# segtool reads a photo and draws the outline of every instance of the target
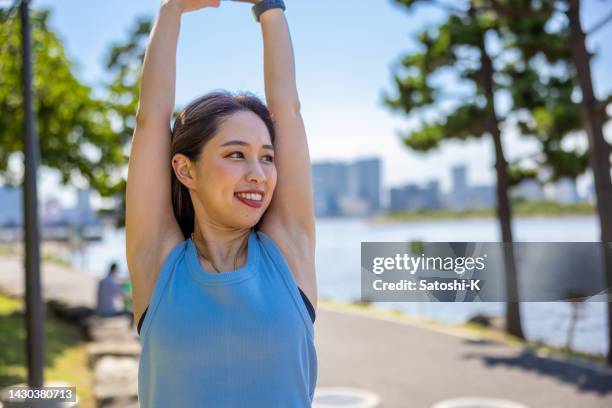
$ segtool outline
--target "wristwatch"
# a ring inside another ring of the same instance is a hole
[[[276,8],[280,8],[285,11],[285,5],[283,0],[263,0],[258,3],[252,7],[253,14],[257,22],[259,22],[261,14],[270,9]]]

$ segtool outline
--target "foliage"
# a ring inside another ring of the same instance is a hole
[[[101,90],[105,97],[94,99],[92,89],[84,84],[74,75],[72,64],[66,56],[61,41],[48,25],[49,10],[33,10],[31,16],[32,31],[34,106],[36,118],[36,131],[39,138],[41,164],[59,171],[64,184],[73,183],[78,176],[84,178],[90,186],[104,196],[116,196],[121,202],[116,211],[119,226],[124,224],[125,180],[119,172],[128,164],[127,148],[133,133],[139,94],[139,76],[146,43],[152,24],[150,19],[139,18],[125,43],[112,44],[107,54],[105,68],[113,78]],[[21,75],[21,37],[18,13],[0,9],[0,76],[2,83],[0,90],[0,143],[3,147],[0,153],[0,174],[11,184],[19,184],[18,175],[11,173],[8,164],[11,157],[22,150],[23,114]]]
[[[113,113],[120,121],[119,132],[125,144],[131,139],[135,124],[135,115],[137,110],[139,97],[139,77],[148,37],[152,27],[152,21],[147,18],[138,18],[125,43],[116,43],[111,45],[106,58],[105,67],[114,77],[108,86],[108,98],[110,102],[110,108]]]
[[[542,148],[542,158],[538,163],[552,170],[549,180],[554,181],[564,177],[576,178],[586,171],[588,164],[587,147],[575,147],[571,149],[563,146],[563,141],[582,129],[580,101],[577,97],[580,93],[575,66],[571,56],[568,22],[559,8],[564,2],[548,0],[540,2],[530,2],[523,6],[522,12],[530,18],[516,19],[505,17],[502,23],[506,28],[509,45],[518,51],[518,58],[505,66],[504,70],[513,86],[510,88],[514,110],[527,114],[521,116],[517,123],[522,135],[537,138]],[[557,24],[550,24],[553,19]]]
[[[128,162],[122,149],[125,138],[113,131],[109,114],[109,103],[93,98],[91,88],[81,83],[74,75],[72,65],[66,56],[60,39],[48,28],[49,11],[33,10],[31,14],[32,37],[34,105],[36,120],[35,128],[39,138],[41,164],[59,170],[63,184],[73,181],[79,177],[85,178],[90,186],[105,196],[115,193],[122,187],[117,170]],[[11,183],[17,184],[17,175],[9,172],[8,162],[12,155],[22,151],[23,111],[21,76],[21,45],[20,24],[18,14],[5,10],[0,10],[0,76],[2,83],[0,94],[0,173]]]
[[[498,30],[498,24],[491,12],[450,14],[445,22],[438,27],[424,30],[417,38],[421,51],[404,56],[401,61],[402,69],[394,73],[394,80],[397,93],[395,98],[385,94],[385,103],[393,109],[417,115],[435,111],[436,120],[421,119],[421,128],[406,133],[404,143],[412,149],[423,151],[438,148],[443,140],[454,139],[465,140],[471,138],[481,138],[487,131],[488,105],[482,79],[483,66],[481,60],[487,32]],[[439,79],[450,72],[454,73],[454,80],[464,83],[471,91],[451,93],[448,81]],[[409,8],[421,2],[396,0]],[[451,108],[439,109],[450,104]],[[495,90],[501,86],[495,83]]]
[[[563,177],[575,178],[586,171],[588,163],[586,148],[563,146],[567,136],[581,130],[579,92],[574,65],[571,59],[567,21],[563,22],[562,9],[565,1],[547,0],[535,2],[527,0],[474,0],[453,3],[437,1],[395,0],[410,9],[420,4],[445,8],[449,13],[447,20],[439,27],[423,31],[418,38],[421,51],[403,57],[401,63],[402,69],[394,75],[397,92],[395,97],[385,96],[385,102],[390,107],[411,115],[421,115],[425,112],[436,110],[437,120],[421,120],[421,127],[404,135],[404,144],[420,152],[438,148],[442,140],[478,138],[485,134],[487,129],[486,100],[482,83],[483,68],[482,50],[487,50],[489,43],[498,43],[500,51],[491,54],[494,70],[493,91],[505,90],[511,97],[512,105],[506,117],[496,112],[502,122],[514,124],[522,136],[537,139],[542,149],[535,163],[538,168],[549,168],[551,182]],[[446,82],[436,84],[436,79],[444,72],[450,70],[455,73],[455,78],[475,92],[450,93]],[[509,170],[510,184],[515,185],[523,179],[542,175],[531,168],[523,168],[519,159]],[[439,106],[453,106],[442,111]]]

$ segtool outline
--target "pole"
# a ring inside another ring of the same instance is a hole
[[[27,330],[27,347],[28,383],[30,387],[43,387],[44,351],[44,310],[41,295],[40,271],[39,231],[37,185],[37,174],[39,159],[39,152],[38,139],[35,133],[35,120],[33,108],[31,45],[31,31],[29,13],[29,6],[30,0],[21,0],[20,8],[22,43],[22,73],[24,116],[24,187],[25,255],[26,320]]]

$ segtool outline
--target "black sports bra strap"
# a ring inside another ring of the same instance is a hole
[[[314,309],[311,303],[307,297],[302,290],[298,287],[301,296],[304,302],[313,323],[314,324],[316,317]],[[138,323],[137,327],[137,331],[140,336],[141,327],[143,323],[144,319],[145,316],[148,310],[148,305],[147,307],[141,316]]]

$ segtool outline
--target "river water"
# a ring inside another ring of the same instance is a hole
[[[494,242],[499,240],[500,235],[498,223],[492,218],[477,219],[382,223],[375,223],[362,219],[325,219],[317,221],[317,243],[316,260],[319,297],[343,301],[360,300],[360,254],[361,242],[399,242],[416,240],[427,241]],[[573,217],[522,218],[513,221],[514,240],[528,242],[590,242],[599,240],[599,230],[597,220],[593,215]],[[525,302],[520,305],[524,333],[528,338],[541,340],[553,345],[565,345],[571,310],[568,302]],[[458,303],[375,302],[376,307],[399,309],[411,314],[451,323],[460,323],[477,313],[502,316],[505,304],[496,302]],[[115,261],[120,265],[121,274],[127,276],[127,266],[125,260],[125,235],[123,230],[107,229],[102,242],[92,243],[82,254],[73,254],[71,258],[76,267],[100,276],[104,274],[110,262]],[[606,304],[602,302],[584,302],[572,342],[574,349],[587,352],[606,353],[608,348],[606,336],[607,323]]]

